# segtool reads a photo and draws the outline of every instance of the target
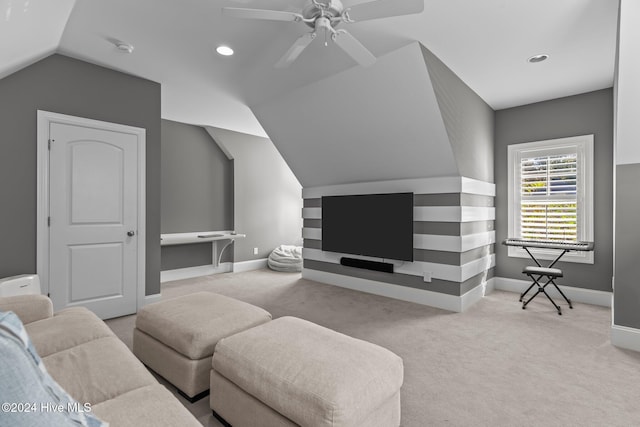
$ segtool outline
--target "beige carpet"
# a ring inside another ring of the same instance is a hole
[[[408,427],[431,426],[640,426],[640,354],[612,347],[609,340],[611,313],[607,308],[575,303],[572,311],[563,303],[563,316],[558,316],[546,298],[538,297],[523,311],[516,294],[495,291],[464,313],[455,313],[308,281],[295,274],[259,270],[252,272],[216,275],[167,283],[162,286],[162,298],[168,298],[203,290],[219,293],[257,305],[271,312],[274,318],[287,315],[303,318],[352,336],[386,347],[403,358],[405,366],[405,379],[402,391],[402,425]],[[135,315],[106,322],[130,348]],[[207,398],[192,405],[181,399],[205,426],[220,426],[210,415]]]

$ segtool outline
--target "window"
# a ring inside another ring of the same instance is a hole
[[[558,139],[510,145],[508,149],[509,187],[508,204],[509,208],[508,227],[508,237],[542,240],[569,241],[593,241],[593,135],[588,135]],[[570,252],[563,257],[563,261],[593,263],[593,252]],[[542,259],[553,259],[558,252],[545,249],[535,249],[536,257]],[[529,258],[527,254],[522,248],[508,247],[509,256]]]

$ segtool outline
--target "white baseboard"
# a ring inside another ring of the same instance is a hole
[[[573,302],[577,302],[607,307],[612,307],[612,292],[601,291],[565,286],[559,285],[559,287],[566,296]],[[495,277],[491,280],[493,289],[507,291],[517,293],[522,293],[531,285],[531,281],[499,277]],[[562,298],[561,296],[553,286],[548,286],[546,290],[552,298]]]
[[[301,277],[311,280],[345,288],[429,306],[455,312],[462,312],[481,299],[484,295],[484,291],[485,285],[480,285],[465,294],[461,296],[451,295],[420,289],[374,281],[355,277],[347,276],[310,269],[303,269]]]
[[[220,264],[217,268],[212,265],[206,265],[170,270],[161,271],[160,276],[160,282],[163,283],[171,281],[204,276],[214,274],[229,272],[233,271],[233,264],[230,262],[226,262]]]
[[[485,284],[485,295],[487,295],[494,291],[495,289],[495,277],[491,277],[493,278],[488,279]]]
[[[620,326],[613,324],[611,328],[611,335],[610,337],[612,345],[618,347],[636,351],[640,351],[640,330],[633,328],[628,327]]]
[[[215,274],[231,272],[242,272],[261,269],[267,267],[267,258],[260,259],[234,263],[228,262],[222,263],[216,268],[212,265],[207,265],[191,267],[179,269],[161,271],[160,278],[160,282],[163,283],[170,281],[179,280]]]
[[[158,294],[146,295],[143,300],[143,306],[146,305],[156,302],[160,301],[161,297],[161,295],[159,292]]]
[[[232,272],[243,272],[255,270],[262,269],[267,267],[267,258],[259,259],[246,261],[235,263],[233,263],[233,267]]]
[[[477,286],[461,296],[460,301],[461,307],[460,312],[464,312],[470,307],[479,301],[493,289],[493,285],[490,283],[492,279],[489,280]],[[490,290],[487,289],[490,288]]]

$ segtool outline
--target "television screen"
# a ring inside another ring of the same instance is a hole
[[[389,259],[409,261],[413,261],[413,193],[394,193],[390,194],[378,194],[335,196],[322,197],[322,250],[327,251]]]

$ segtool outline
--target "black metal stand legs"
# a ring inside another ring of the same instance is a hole
[[[553,267],[563,256],[566,253],[570,251],[594,251],[594,243],[585,241],[567,241],[543,240],[520,238],[508,238],[503,241],[503,245],[522,247],[527,253],[531,259],[535,262],[536,266],[529,266],[524,268],[522,272],[528,276],[532,281],[531,285],[520,296],[519,301],[522,302],[525,296],[533,287],[537,285],[537,292],[522,305],[523,310],[539,293],[543,293],[555,307],[559,315],[562,314],[561,309],[552,299],[545,289],[550,284],[552,284],[572,309],[572,303],[561,290],[553,280],[563,276],[563,271]],[[539,248],[544,249],[559,250],[560,252],[547,267],[543,267],[539,262],[529,248]],[[539,281],[544,278],[547,278],[547,282],[543,286]]]
[[[534,274],[530,274],[525,272],[533,281],[531,285],[525,292],[520,295],[519,301],[523,301],[524,296],[536,285],[538,286],[537,292],[533,296],[523,303],[522,309],[525,309],[528,303],[532,301],[538,294],[543,293],[555,307],[559,315],[562,315],[561,308],[558,304],[556,304],[546,291],[545,288],[551,283],[562,296],[568,304],[570,309],[573,309],[571,302],[556,284],[554,281],[554,277],[562,277],[554,274],[546,275],[538,275],[537,279]],[[543,286],[539,281],[544,277],[548,278],[547,282]]]

